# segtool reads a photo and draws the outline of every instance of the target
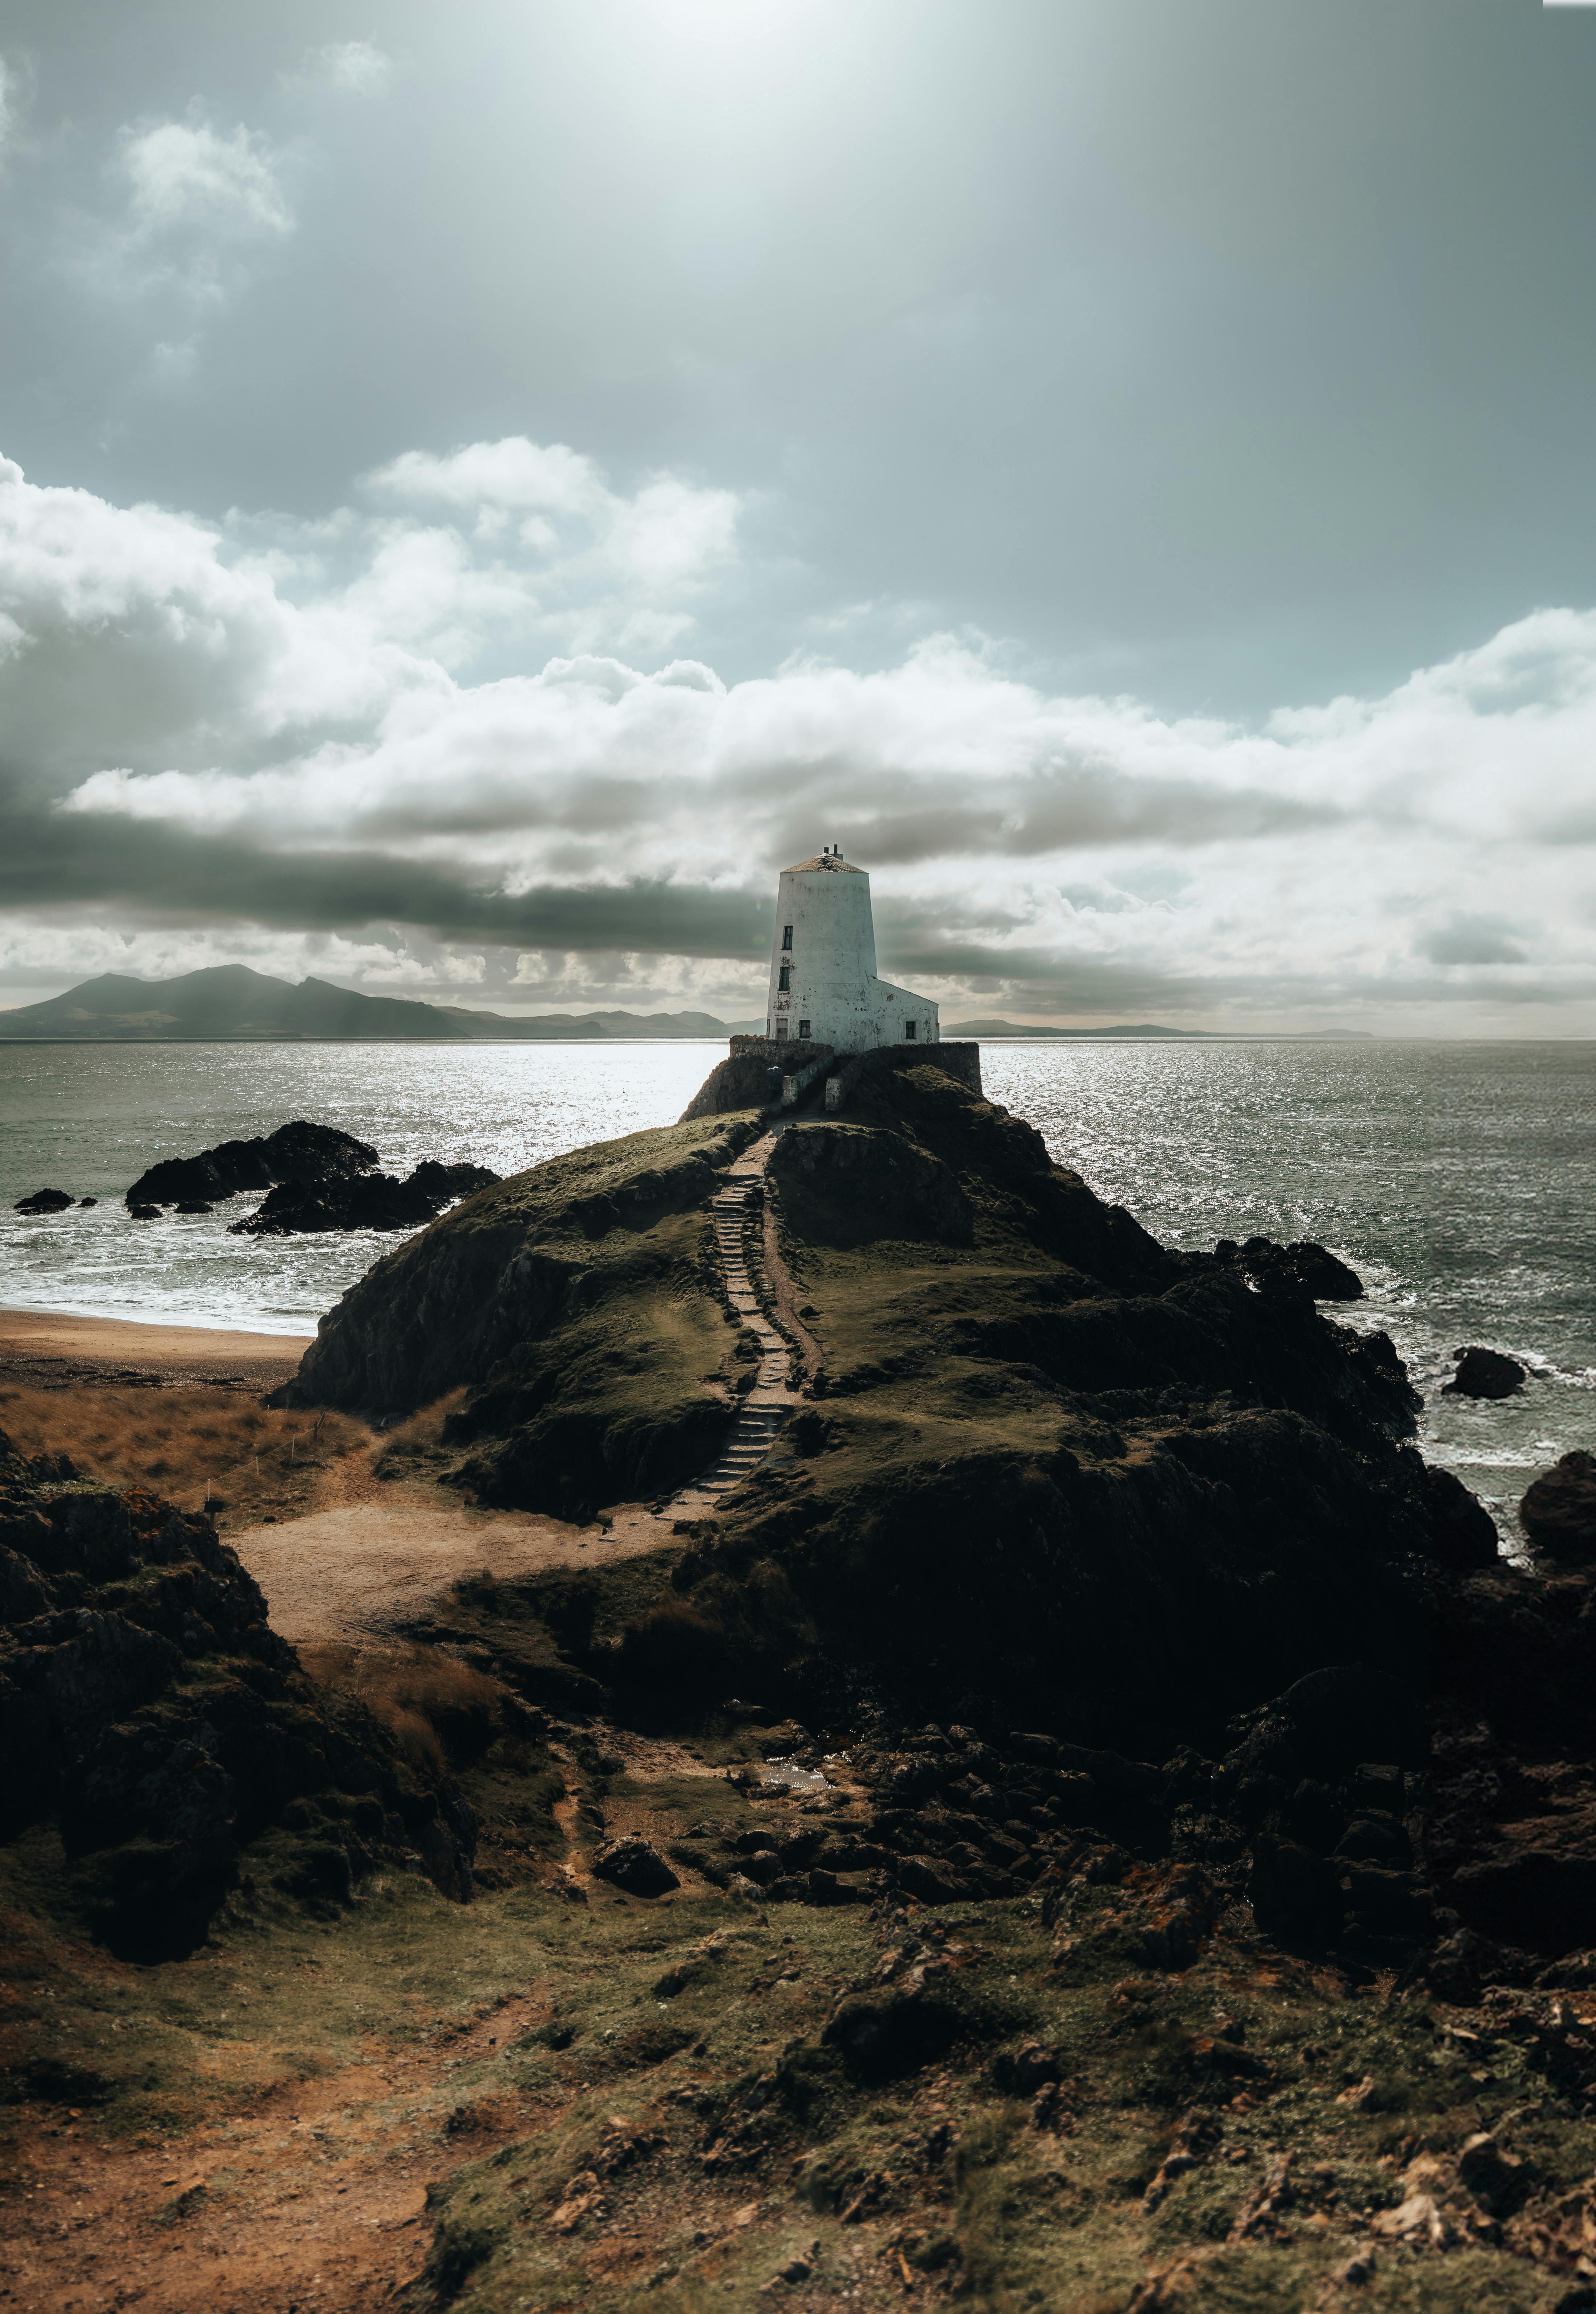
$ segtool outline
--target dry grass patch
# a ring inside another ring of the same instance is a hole
[[[228,1389],[202,1386],[163,1389],[81,1386],[66,1391],[0,1386],[0,1426],[23,1455],[66,1453],[81,1474],[120,1489],[141,1484],[190,1509],[218,1495],[228,1507],[227,1525],[242,1525],[266,1516],[292,1516],[308,1508],[328,1464],[368,1443],[367,1426],[339,1413],[270,1409]]]
[[[321,1686],[354,1696],[391,1728],[415,1763],[440,1772],[445,1766],[458,1767],[479,1758],[498,1734],[507,1691],[502,1683],[438,1647],[421,1645],[378,1654],[325,1645],[302,1647],[298,1652],[304,1669]]]

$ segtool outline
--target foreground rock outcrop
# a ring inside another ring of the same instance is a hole
[[[1520,1505],[1520,1517],[1530,1541],[1550,1557],[1582,1567],[1596,1561],[1596,1455],[1581,1449],[1569,1453],[1528,1488]]]
[[[23,1463],[0,1436],[0,1750],[7,1767],[0,1800],[0,1838],[53,1826],[64,1845],[74,1899],[99,1934],[119,1952],[147,1959],[190,1950],[242,1873],[298,1900],[335,1903],[379,1861],[425,1873],[450,1894],[468,1893],[474,1824],[448,1781],[417,1769],[370,1715],[310,1685],[292,1649],[269,1630],[262,1594],[207,1519],[141,1492],[119,1496],[72,1479],[69,1466]]]

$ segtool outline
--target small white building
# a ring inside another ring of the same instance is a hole
[[[869,875],[832,849],[780,873],[767,1010],[767,1036],[829,1045],[840,1052],[856,1052],[884,1046],[939,1041],[939,1027],[937,1003],[877,977]]]

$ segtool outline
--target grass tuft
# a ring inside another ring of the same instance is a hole
[[[435,1771],[467,1765],[481,1757],[498,1734],[507,1691],[502,1683],[436,1647],[419,1646],[392,1653],[367,1653],[326,1644],[300,1648],[304,1669],[322,1687],[355,1697],[392,1730],[412,1762]]]

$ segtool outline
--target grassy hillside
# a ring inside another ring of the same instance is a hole
[[[328,1316],[283,1403],[334,1406],[375,1417],[410,1412],[464,1386],[472,1396],[449,1429],[452,1443],[474,1448],[460,1479],[484,1501],[585,1516],[604,1503],[679,1484],[710,1459],[730,1419],[735,1346],[706,1209],[720,1179],[755,1130],[752,1116],[715,1118],[644,1132],[567,1153],[478,1194],[378,1263]]]

